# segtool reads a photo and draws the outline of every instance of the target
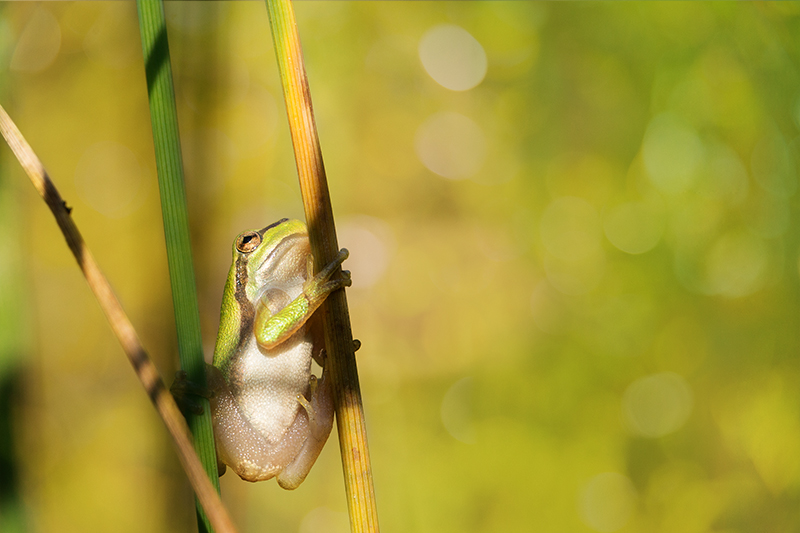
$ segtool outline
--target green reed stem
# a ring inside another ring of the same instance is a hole
[[[193,269],[185,188],[174,91],[163,4],[162,0],[137,0],[141,35],[150,108],[161,202],[181,368],[187,373],[189,381],[204,387],[206,383],[194,273]],[[212,482],[219,491],[216,455],[208,401],[203,398],[204,414],[188,416],[188,424],[194,436],[195,448]],[[198,516],[200,529],[213,530],[198,501]]]

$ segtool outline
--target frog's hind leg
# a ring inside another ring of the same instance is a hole
[[[312,380],[310,384],[310,401],[302,396],[298,396],[298,400],[308,416],[308,435],[302,447],[294,460],[285,467],[277,477],[277,481],[282,488],[290,490],[298,487],[305,478],[319,455],[332,429],[334,411],[331,386],[329,377],[323,368],[322,378],[318,380],[312,375]]]

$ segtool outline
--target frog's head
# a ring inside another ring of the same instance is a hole
[[[233,263],[235,272],[236,292],[240,294],[241,289],[245,289],[247,297],[250,301],[254,301],[260,288],[264,286],[282,264],[286,263],[287,256],[302,251],[298,249],[298,244],[307,243],[307,228],[301,221],[284,218],[260,230],[249,230],[238,235],[234,242],[233,249]]]

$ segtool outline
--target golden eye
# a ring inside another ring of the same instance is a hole
[[[262,243],[262,237],[256,232],[250,231],[241,234],[237,239],[236,243],[236,247],[239,252],[246,253],[252,252],[254,250]]]

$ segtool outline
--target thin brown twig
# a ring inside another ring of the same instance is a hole
[[[313,111],[307,77],[291,0],[266,0],[286,104],[289,124],[296,160],[302,196],[316,270],[320,270],[334,259],[338,250],[333,214]],[[326,346],[334,393],[338,434],[345,478],[345,485],[352,532],[379,532],[377,511],[366,434],[366,428],[345,291],[333,291],[323,306]]]
[[[0,132],[30,178],[34,186],[50,208],[69,246],[120,343],[134,368],[136,374],[165,424],[176,446],[180,460],[191,484],[216,530],[220,532],[236,532],[235,528],[216,491],[213,487],[192,445],[188,427],[172,396],[167,390],[155,366],[142,346],[137,334],[106,278],[101,271],[70,215],[70,211],[43,166],[41,162],[4,109],[0,105]]]

